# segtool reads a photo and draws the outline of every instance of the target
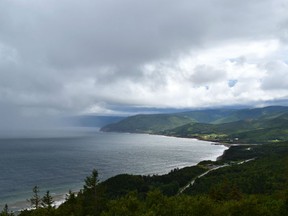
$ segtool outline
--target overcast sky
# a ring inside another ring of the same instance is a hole
[[[104,114],[122,114],[133,108],[176,108],[183,109],[237,105],[248,105],[259,106],[276,103],[280,101],[287,102],[288,96],[288,0],[243,0],[239,1],[225,0],[146,0],[142,1],[128,0],[0,0],[0,116],[2,120],[11,116],[30,117],[28,116],[70,115],[87,113]]]

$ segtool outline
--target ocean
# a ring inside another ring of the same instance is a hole
[[[177,138],[154,135],[140,134],[110,133],[101,133],[96,131],[82,132],[59,133],[55,134],[51,133],[30,136],[28,133],[25,136],[9,137],[0,138],[0,209],[7,203],[11,210],[16,210],[29,207],[27,201],[32,195],[32,188],[37,185],[43,194],[48,190],[56,197],[63,197],[69,190],[78,191],[82,188],[85,177],[89,175],[94,168],[98,170],[99,176],[102,181],[108,178],[122,173],[147,175],[158,174],[164,174],[175,168],[179,168],[194,165],[203,160],[214,160],[223,153],[226,147],[219,145],[214,145],[210,142],[201,141],[194,139]]]

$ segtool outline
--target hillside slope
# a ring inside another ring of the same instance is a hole
[[[127,118],[119,122],[112,124],[110,124],[101,128],[101,131],[106,132],[120,132],[141,133],[156,133],[160,131],[174,128],[179,126],[184,125],[193,121],[193,119],[184,116],[180,116],[173,114],[157,114],[153,115],[138,115],[130,117]]]
[[[261,108],[236,110],[226,109],[200,110],[180,113],[166,114],[137,115],[126,118],[116,123],[105,126],[100,130],[107,132],[119,132],[142,133],[150,133],[161,134],[170,136],[199,138],[200,139],[229,143],[262,143],[283,141],[288,140],[288,107],[278,106],[272,106]]]
[[[164,131],[162,134],[171,136],[184,137],[196,138],[213,141],[229,143],[266,143],[284,141],[288,140],[288,123],[287,114],[284,114],[277,117],[268,119],[242,120],[234,122],[218,124],[192,123],[169,130]]]

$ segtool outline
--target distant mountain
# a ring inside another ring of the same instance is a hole
[[[116,123],[110,124],[101,128],[101,131],[108,132],[119,132],[142,133],[157,133],[157,132],[177,127],[194,121],[194,120],[188,117],[175,114],[155,114],[151,115],[138,115],[129,117],[122,120]]]
[[[177,114],[176,115],[184,117],[191,119],[195,122],[208,123],[212,123],[220,119],[224,119],[227,118],[233,114],[233,113],[238,110],[232,109],[209,109],[205,110],[197,110],[179,113]]]
[[[261,119],[270,118],[274,118],[288,112],[288,107],[282,106],[270,106],[268,107],[261,108],[247,109],[243,109],[235,111],[231,113],[227,116],[223,118],[220,118],[211,123],[217,124],[222,123],[232,122],[242,120],[252,119],[256,119],[263,118]]]
[[[255,142],[253,143],[275,142],[288,140],[288,107],[275,106],[271,107],[237,110],[225,109],[201,110],[179,113],[165,114],[139,115],[128,117],[118,122],[104,126],[101,130],[108,132],[112,131],[117,132],[146,133],[152,133],[183,137],[191,137],[214,141],[230,143],[248,143]]]
[[[120,132],[141,133],[157,133],[161,131],[178,127],[184,125],[188,123],[195,122],[210,123],[219,119],[225,118],[232,114],[236,110],[230,110],[212,109],[210,110],[199,110],[182,112],[178,113],[164,114],[142,114],[128,117],[118,122],[113,124],[109,124],[100,129],[103,131],[108,132]]]

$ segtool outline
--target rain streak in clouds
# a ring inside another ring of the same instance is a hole
[[[233,105],[254,105],[271,104],[288,99],[288,5],[286,0],[245,0],[241,1],[219,0],[181,0],[177,1],[151,0],[142,1],[124,0],[86,0],[80,1],[72,0],[48,0],[38,1],[0,0],[0,116],[18,116],[22,118],[52,115],[75,115],[80,113],[117,114],[125,112],[125,107],[178,108],[191,108]]]

